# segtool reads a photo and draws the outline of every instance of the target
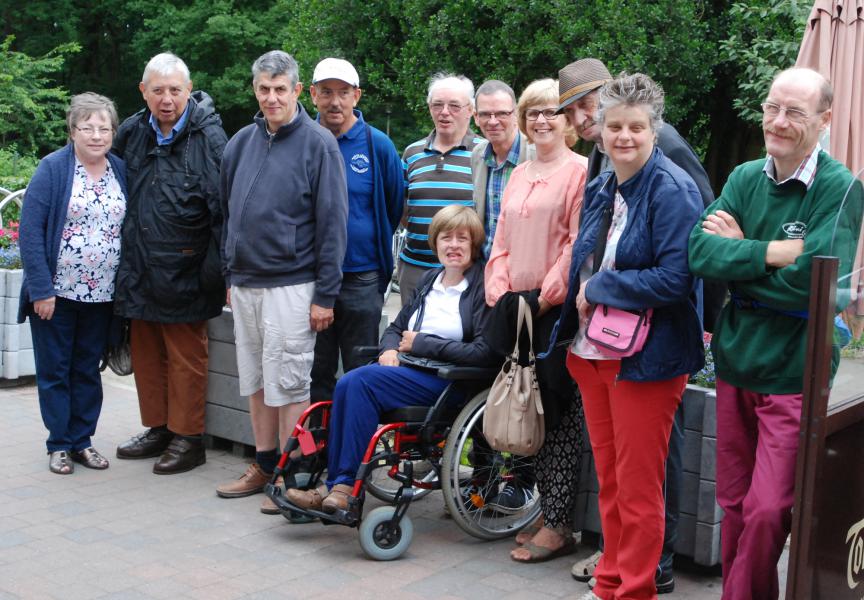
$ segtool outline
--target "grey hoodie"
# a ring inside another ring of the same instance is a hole
[[[225,222],[222,239],[223,270],[228,284],[256,288],[266,288],[315,282],[314,304],[331,309],[341,286],[341,267],[346,249],[348,202],[343,160],[333,134],[316,124],[298,102],[298,115],[291,123],[284,125],[274,134],[268,133],[263,116],[259,112],[254,121],[232,137],[225,149],[221,171],[221,192]]]

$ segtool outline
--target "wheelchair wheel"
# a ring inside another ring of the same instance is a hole
[[[366,490],[376,498],[384,502],[393,504],[397,491],[402,487],[400,483],[388,475],[389,467],[382,467],[372,471],[366,479]],[[418,460],[414,462],[414,473],[420,477],[414,479],[424,483],[433,484],[437,481],[437,474],[428,461]],[[419,500],[429,494],[435,486],[427,488],[415,487],[413,501]],[[381,437],[386,440],[392,449],[393,432],[389,432]],[[380,441],[376,451],[383,451],[385,445]]]
[[[413,523],[407,514],[403,515],[394,533],[388,526],[388,522],[392,519],[396,509],[388,506],[382,506],[373,510],[363,519],[359,528],[359,541],[362,549],[366,555],[375,560],[384,561],[393,560],[400,557],[410,546],[413,536]]]
[[[477,538],[491,540],[513,535],[537,518],[541,510],[538,492],[534,489],[533,500],[520,510],[512,514],[505,514],[484,507],[485,499],[490,498],[501,489],[506,482],[513,479],[514,473],[518,468],[534,461],[531,457],[518,457],[489,448],[482,436],[482,424],[488,390],[484,390],[468,402],[455,420],[447,440],[442,461],[442,489],[447,508],[451,516],[464,531]]]

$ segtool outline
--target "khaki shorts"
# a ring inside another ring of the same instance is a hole
[[[310,400],[310,386],[316,334],[310,327],[310,309],[315,283],[309,283],[271,288],[249,288],[232,286],[231,293],[240,395],[249,396],[263,388],[265,405],[276,407]]]

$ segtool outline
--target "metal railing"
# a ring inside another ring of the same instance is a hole
[[[22,206],[26,188],[15,191],[11,191],[4,188],[0,187],[0,211],[0,229],[4,226],[2,213],[6,206],[14,202],[20,209]]]

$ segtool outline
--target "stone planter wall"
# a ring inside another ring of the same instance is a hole
[[[240,396],[239,391],[233,328],[233,315],[227,308],[220,316],[208,321],[209,349],[208,376],[205,429],[207,435],[227,440],[239,445],[255,446],[248,409],[248,398]]]
[[[714,391],[689,384],[683,397],[685,429],[683,456],[683,476],[676,553],[690,557],[699,565],[713,566],[720,563],[720,523],[722,512],[715,501],[716,461],[716,398]],[[599,533],[601,528],[597,500],[598,485],[596,471],[586,430],[584,437],[582,473],[576,504],[575,529]]]
[[[0,326],[0,347],[2,351],[0,355],[0,371],[3,379],[14,380],[22,377],[35,375],[35,365],[30,328],[28,323],[18,324],[17,319],[19,304],[19,298],[23,274],[21,269],[15,270],[0,270],[0,315],[2,319]]]

